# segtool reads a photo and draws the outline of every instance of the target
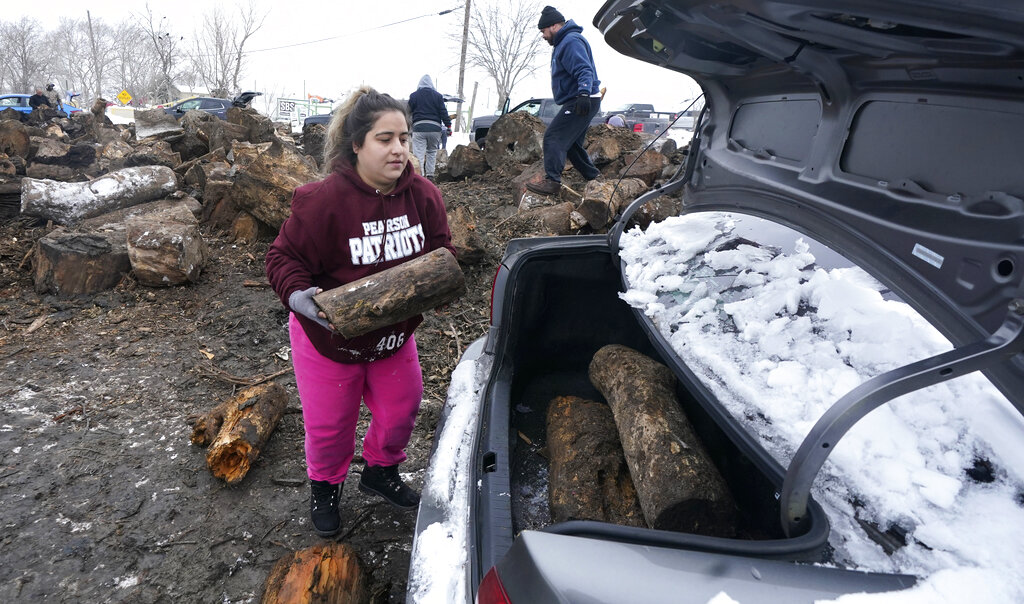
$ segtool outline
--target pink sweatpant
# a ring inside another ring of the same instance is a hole
[[[372,416],[363,444],[363,457],[369,465],[388,466],[400,463],[406,459],[405,448],[409,442],[422,397],[423,385],[416,344],[413,336],[392,356],[367,363],[351,364],[334,362],[318,353],[292,313],[289,324],[294,370],[302,408],[305,433],[305,451],[309,478],[336,484],[345,479],[355,451],[356,430],[361,400],[365,402]]]

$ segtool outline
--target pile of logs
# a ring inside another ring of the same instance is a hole
[[[608,403],[559,396],[550,403],[547,416],[547,447],[549,454],[549,502],[553,522],[584,519],[710,536],[733,537],[736,525],[736,506],[725,482],[681,408],[675,393],[675,378],[668,368],[631,348],[613,344],[600,349],[591,360],[589,378]]]
[[[68,117],[41,109],[27,115],[11,110],[0,111],[0,218],[24,214],[57,226],[39,241],[32,259],[36,291],[66,296],[89,294],[114,287],[129,273],[140,284],[159,288],[196,282],[209,258],[199,227],[203,224],[229,232],[235,240],[252,241],[261,233],[276,230],[289,213],[293,188],[319,178],[317,162],[297,148],[284,125],[275,125],[252,109],[231,108],[225,121],[201,111],[190,111],[179,120],[161,110],[137,111],[132,125],[113,125],[100,108],[98,112],[81,112]]]

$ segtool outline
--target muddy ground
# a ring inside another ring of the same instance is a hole
[[[285,310],[265,283],[263,261],[269,237],[248,245],[231,243],[225,234],[204,230],[212,259],[196,285],[164,289],[145,288],[126,277],[115,290],[68,301],[34,292],[29,252],[48,227],[20,218],[0,223],[0,602],[258,602],[267,573],[278,558],[321,541],[310,529],[300,407],[290,366]],[[448,206],[469,205],[476,214],[478,232],[486,235],[489,257],[479,265],[464,267],[470,291],[443,311],[429,313],[417,333],[425,382],[424,401],[403,468],[407,481],[420,486],[451,371],[462,351],[487,329],[490,288],[496,264],[512,231],[509,181],[492,178],[441,185]],[[273,376],[290,394],[289,408],[250,473],[238,485],[227,485],[209,474],[202,448],[190,445],[188,417],[204,412],[247,385]],[[342,495],[343,530],[338,539],[355,547],[370,577],[373,602],[403,602],[415,515],[371,500],[355,488],[361,461],[358,456]]]

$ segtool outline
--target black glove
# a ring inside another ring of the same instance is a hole
[[[311,287],[305,290],[297,290],[290,295],[288,300],[290,309],[299,314],[316,322],[327,329],[331,329],[328,321],[318,315],[319,309],[312,297],[321,290],[316,287]]]
[[[588,95],[584,94],[577,97],[574,109],[574,113],[578,115],[589,115],[591,108],[591,99]]]

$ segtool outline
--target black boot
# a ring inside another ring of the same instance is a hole
[[[316,533],[323,537],[331,537],[339,531],[341,525],[339,513],[339,492],[343,484],[334,485],[324,481],[310,480],[311,490],[310,510],[312,524]]]
[[[420,495],[403,482],[398,473],[398,465],[388,466],[375,466],[365,465],[358,488],[365,493],[378,495],[394,506],[401,509],[416,509],[420,500]]]

